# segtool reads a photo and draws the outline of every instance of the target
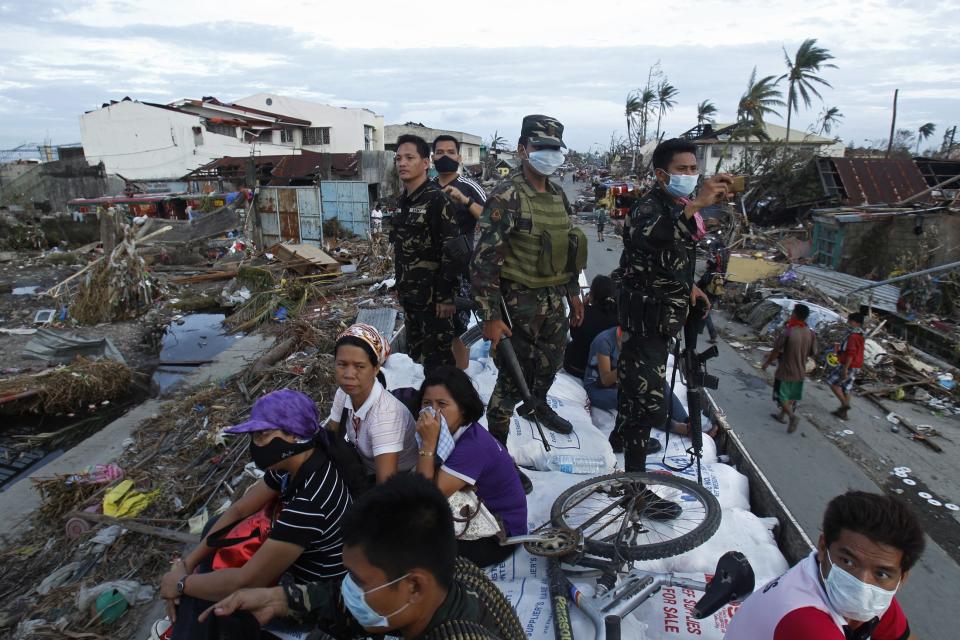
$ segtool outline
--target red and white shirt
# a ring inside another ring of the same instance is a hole
[[[911,635],[906,618],[895,597],[883,616],[862,624],[855,629],[851,629],[846,620],[832,608],[820,579],[816,551],[812,553],[795,566],[748,597],[734,615],[724,637],[728,640],[905,640]]]

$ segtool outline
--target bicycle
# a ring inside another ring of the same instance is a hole
[[[621,621],[663,587],[675,586],[703,592],[692,613],[698,620],[713,614],[723,606],[752,593],[755,581],[752,568],[743,553],[727,552],[719,560],[710,583],[680,577],[671,572],[651,572],[630,567],[632,561],[657,559],[681,554],[706,542],[718,529],[722,513],[717,498],[699,483],[665,473],[623,472],[590,478],[567,489],[553,502],[549,524],[527,535],[501,539],[501,544],[523,544],[530,554],[548,557],[548,574],[556,640],[574,640],[567,601],[573,601],[593,622],[597,640],[620,640]],[[692,318],[684,328],[684,353],[675,352],[676,362],[682,363],[690,403],[692,446],[689,452],[699,468],[702,451],[699,414],[701,387],[715,387],[716,379],[705,373],[705,362],[717,352],[715,346],[701,354],[696,353],[697,320]],[[565,564],[581,578],[597,577],[597,592],[590,597],[573,584],[560,566]],[[482,337],[479,325],[468,330],[461,338],[468,346]],[[516,380],[523,382],[523,374],[511,351],[508,366]],[[574,571],[577,566],[587,571]]]

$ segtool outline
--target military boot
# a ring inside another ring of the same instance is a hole
[[[573,432],[573,427],[571,423],[557,414],[544,400],[536,404],[535,410],[526,405],[521,405],[517,412],[521,417],[532,420],[535,417],[542,427],[562,435],[567,435]]]
[[[662,498],[642,484],[639,488],[638,512],[640,516],[659,521],[666,521],[675,519],[681,515],[682,509],[678,504]],[[624,459],[626,472],[644,472],[648,446],[651,438],[634,437],[625,441]],[[659,447],[659,442],[653,439],[657,443]]]

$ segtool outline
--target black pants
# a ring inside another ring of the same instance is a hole
[[[618,413],[615,427],[624,439],[625,471],[645,471],[645,447],[652,428],[665,428],[668,411],[668,401],[664,394],[664,384],[668,351],[668,339],[660,333],[643,336],[623,331],[622,346],[617,368],[618,380]]]
[[[468,559],[479,567],[486,567],[498,564],[508,558],[516,549],[516,545],[501,546],[496,536],[485,538],[477,540],[457,540],[457,554]]]

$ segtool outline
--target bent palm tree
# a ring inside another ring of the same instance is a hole
[[[658,113],[656,140],[660,138],[660,129],[662,117],[665,112],[673,108],[676,104],[674,99],[679,91],[664,78],[657,87],[656,94]]]
[[[844,116],[840,111],[838,107],[825,108],[819,119],[819,134],[830,134],[833,127],[837,125]]]
[[[730,136],[726,142],[716,165],[715,172],[719,172],[722,161],[726,155],[732,140],[739,138],[746,140],[753,137],[761,141],[770,141],[765,128],[765,118],[769,115],[780,116],[779,112],[773,107],[781,107],[785,105],[782,99],[782,92],[777,88],[778,80],[772,75],[757,79],[757,70],[754,66],[748,82],[747,89],[741,97],[737,109],[737,121]]]
[[[705,100],[697,105],[697,121],[698,125],[702,125],[706,123],[714,123],[717,112],[717,108],[710,100]]]
[[[750,121],[762,125],[765,121],[766,116],[773,115],[780,117],[779,112],[773,107],[780,107],[785,106],[782,96],[782,92],[776,88],[779,81],[771,75],[757,80],[757,70],[755,66],[750,77],[746,91],[741,97],[737,108],[738,121]]]
[[[816,74],[823,68],[836,68],[836,65],[827,62],[835,57],[826,49],[816,46],[816,39],[810,39],[804,40],[792,60],[784,49],[785,60],[788,72],[779,77],[776,81],[786,79],[788,83],[787,104],[787,131],[784,143],[789,141],[791,117],[794,112],[799,112],[799,103],[801,99],[806,108],[811,107],[811,94],[821,99],[820,94],[813,83],[817,83],[831,88],[829,83]]]
[[[928,122],[921,126],[918,130],[918,135],[916,155],[919,155],[919,147],[921,142],[927,139],[932,136],[935,131],[936,127],[934,123]]]
[[[641,145],[646,143],[646,139],[649,119],[651,113],[657,100],[657,95],[655,91],[648,86],[639,94],[640,110],[640,139]]]

